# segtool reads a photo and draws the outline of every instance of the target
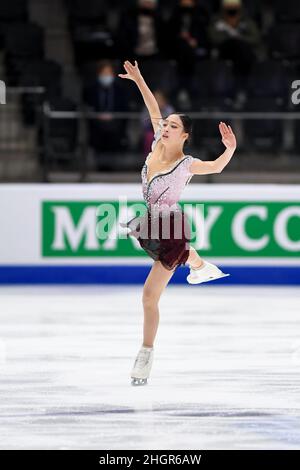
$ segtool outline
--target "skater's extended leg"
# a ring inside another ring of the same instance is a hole
[[[155,261],[147,278],[144,286],[143,293],[144,324],[143,335],[143,346],[149,347],[153,347],[153,345],[159,322],[159,314],[158,303],[161,295],[165,287],[166,287],[174,272],[168,270],[162,265],[160,261]]]

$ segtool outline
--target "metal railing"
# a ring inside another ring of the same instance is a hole
[[[219,151],[223,149],[217,125],[220,120],[229,122],[233,127],[237,136],[239,148],[242,153],[256,155],[259,163],[260,156],[266,154],[262,146],[260,150],[252,146],[251,139],[247,134],[247,121],[273,121],[280,124],[282,133],[281,138],[274,130],[274,151],[272,151],[268,161],[271,162],[275,155],[296,155],[295,144],[295,130],[293,126],[294,122],[300,120],[300,112],[243,112],[203,111],[199,112],[187,112],[193,120],[195,129],[189,151],[200,158],[207,159],[217,158]],[[117,171],[118,163],[122,162],[120,170],[125,169],[136,171],[140,169],[140,164],[144,159],[143,150],[141,144],[143,137],[142,116],[140,112],[116,112],[110,113],[114,120],[129,120],[129,143],[127,151],[116,150],[114,153],[104,150],[99,152],[104,164],[106,160],[112,160],[113,153]],[[52,120],[74,120],[80,122],[81,134],[81,139],[80,143],[82,163],[82,180],[92,168],[88,163],[88,155],[91,145],[89,133],[89,123],[105,117],[107,113],[94,112],[84,109],[77,111],[53,111],[47,103],[44,107],[44,115],[48,126]],[[261,140],[269,138],[268,146],[272,140],[272,133],[268,136],[262,136]],[[206,125],[206,134],[201,131]],[[47,140],[47,132],[45,146],[48,147]],[[123,161],[128,163],[127,168]],[[280,143],[276,144],[277,138]]]
[[[35,168],[36,177],[48,182],[50,173],[54,171],[65,171],[78,173],[78,181],[84,181],[88,173],[105,168],[109,171],[140,171],[145,156],[143,147],[144,131],[141,112],[117,112],[109,113],[115,123],[119,123],[122,130],[126,121],[126,142],[124,146],[119,138],[113,139],[109,133],[103,136],[97,151],[91,138],[94,124],[100,119],[107,117],[107,113],[98,113],[82,107],[75,111],[54,110],[45,99],[45,90],[41,87],[28,88],[18,87],[6,89],[7,97],[6,104],[0,106],[0,176],[3,181],[7,173],[16,173],[16,180],[21,180],[27,163],[29,174]],[[300,151],[296,144],[296,122],[300,121],[300,112],[291,111],[283,112],[200,111],[187,113],[194,120],[194,129],[191,145],[184,151],[203,159],[215,159],[223,147],[217,125],[220,120],[229,122],[236,132],[239,152],[247,157],[251,154],[253,171],[261,169],[268,162],[272,165],[277,154],[281,156],[278,169],[287,155],[287,162],[292,155],[300,165]],[[265,155],[264,148],[255,148],[247,128],[248,121],[279,122],[282,133],[280,137],[275,133],[268,136],[261,135],[262,142],[265,138],[267,145],[274,143],[274,151],[268,159],[260,158]],[[230,162],[231,169],[243,169],[246,159],[239,158]],[[109,140],[114,141],[115,147],[112,151],[107,144]],[[289,166],[282,165],[282,172]],[[14,158],[10,158],[13,152]],[[277,139],[279,143],[276,148]],[[257,164],[255,168],[255,157]]]

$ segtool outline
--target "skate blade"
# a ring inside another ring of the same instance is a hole
[[[208,278],[201,280],[191,280],[187,279],[189,284],[200,284],[202,283],[211,281],[219,279],[225,277],[230,276],[230,274],[221,273],[217,276],[214,276],[210,278]]]
[[[136,386],[147,385],[147,378],[145,379],[136,378],[132,378],[131,385]]]

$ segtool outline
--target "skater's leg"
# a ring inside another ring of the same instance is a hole
[[[160,261],[155,261],[146,280],[143,291],[144,324],[143,335],[143,346],[140,350],[137,357],[131,374],[132,380],[132,385],[146,385],[147,383],[152,365],[153,357],[153,345],[159,322],[159,314],[158,303],[163,290],[166,286],[174,273],[175,269],[171,271],[164,268]]]
[[[187,260],[187,264],[188,264],[194,269],[201,268],[204,264],[203,260],[201,258],[193,247],[190,247],[190,252],[189,256]]]
[[[149,347],[153,347],[153,345],[159,322],[159,315],[158,302],[163,291],[174,273],[174,271],[169,271],[162,265],[160,261],[154,261],[153,265],[144,285],[143,294],[144,322],[143,337],[143,346]]]

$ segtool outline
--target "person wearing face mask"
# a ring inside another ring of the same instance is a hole
[[[221,12],[212,21],[209,28],[209,33],[212,44],[218,52],[219,58],[232,60],[236,77],[243,79],[250,73],[252,65],[257,57],[263,53],[260,33],[256,24],[244,11],[242,7],[242,0],[222,0],[222,5]]]
[[[125,112],[129,110],[128,99],[126,92],[115,79],[116,75],[113,64],[109,61],[101,61],[97,70],[97,78],[89,85],[84,88],[83,95],[84,100],[91,110],[105,114],[96,119],[90,119],[89,124],[90,145],[99,155],[98,159],[101,164],[101,152],[108,151],[117,151],[126,148],[126,144],[127,120],[114,118],[112,113],[117,112]]]

